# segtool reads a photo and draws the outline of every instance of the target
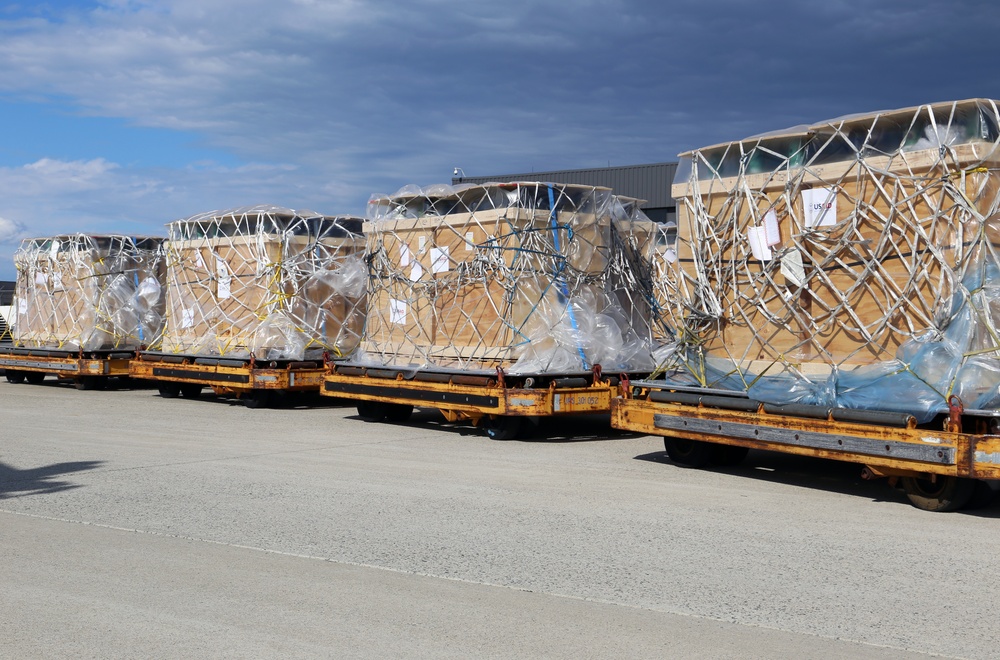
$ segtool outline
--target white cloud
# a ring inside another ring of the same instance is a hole
[[[15,221],[0,217],[0,243],[8,243],[20,240],[26,236],[26,229],[24,225]]]

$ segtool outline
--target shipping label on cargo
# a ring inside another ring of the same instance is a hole
[[[58,270],[54,270],[52,274],[51,281],[51,290],[63,290],[64,288],[62,273]]]
[[[805,273],[801,253],[796,248],[782,255],[780,271],[789,283],[798,287],[804,286],[805,282]]]
[[[753,258],[759,261],[770,261],[772,258],[772,253],[767,243],[766,231],[766,227],[762,226],[759,227],[753,226],[748,228],[748,238]]]
[[[393,299],[389,299],[389,319],[392,324],[405,324],[407,315],[407,303],[404,301]]]
[[[773,209],[766,212],[762,222],[765,229],[766,239],[767,246],[774,246],[780,244],[781,238],[777,215]]]
[[[225,260],[218,257],[216,259],[216,270],[218,285],[218,290],[217,297],[221,300],[231,298],[231,286],[232,278]]]
[[[805,227],[812,228],[835,225],[837,215],[836,188],[816,188],[802,191]]]
[[[430,253],[432,272],[433,274],[448,272],[450,269],[450,251],[448,246],[437,248],[431,248]]]
[[[182,308],[181,328],[188,328],[193,327],[194,323],[194,308]]]

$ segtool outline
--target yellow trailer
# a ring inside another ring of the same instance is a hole
[[[64,381],[72,381],[78,389],[86,390],[103,388],[109,378],[127,378],[130,374],[129,365],[135,356],[134,352],[115,350],[104,350],[88,351],[8,346],[0,346],[0,367],[4,372],[8,382],[36,384],[43,382],[48,375],[53,375]]]
[[[249,408],[267,407],[277,392],[318,392],[323,384],[323,379],[326,373],[325,359],[300,361],[281,360],[275,361],[258,361],[252,356],[245,359],[222,358],[199,355],[182,355],[153,352],[143,352],[129,365],[132,378],[154,382],[158,387],[160,395],[166,398],[198,398],[207,386],[218,395],[238,397]]]
[[[956,396],[949,399],[949,410],[928,424],[918,425],[913,416],[904,413],[861,410],[797,404],[771,405],[752,400],[745,393],[673,386],[655,381],[625,382],[611,404],[611,424],[617,429],[663,436],[667,455],[678,466],[697,468],[740,463],[751,448],[852,462],[861,465],[863,479],[887,478],[891,486],[901,486],[914,506],[928,511],[951,511],[965,506],[978,494],[991,494],[989,482],[1000,479],[1000,410],[966,410]]]
[[[441,370],[415,370],[330,363],[330,371],[325,378],[321,395],[357,400],[358,415],[366,421],[406,421],[415,407],[435,408],[450,422],[467,421],[484,430],[489,438],[500,440],[513,439],[523,433],[525,421],[542,417],[609,412],[612,396],[617,390],[618,379],[604,377],[599,366],[587,373],[554,375],[542,374],[513,376],[498,368],[494,374]]]

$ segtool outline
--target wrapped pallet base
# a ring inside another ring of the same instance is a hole
[[[156,342],[162,331],[164,307],[163,289],[164,261],[161,249],[162,239],[116,235],[93,235],[76,234],[24,240],[15,255],[17,271],[16,291],[11,317],[14,345],[30,348],[46,348],[71,351],[135,350]]]
[[[924,420],[945,409],[953,393],[971,407],[1000,406],[1000,336],[996,333],[1000,288],[1000,114],[994,101],[973,100],[850,117],[686,153],[672,193],[680,201],[676,264],[660,279],[661,295],[669,299],[668,322],[681,329],[673,359],[661,366],[686,382],[748,390],[759,400],[920,412]]]
[[[370,302],[363,345],[363,359],[371,363],[430,369],[439,368],[491,372],[500,367],[513,373],[588,371],[597,363],[607,370],[649,370],[652,366],[651,307],[653,299],[650,276],[653,232],[622,234],[624,228],[651,225],[635,204],[627,204],[604,189],[535,182],[403,190],[392,196],[374,198],[365,232],[368,240]],[[621,248],[621,241],[630,241],[631,252]]]
[[[169,293],[166,329],[160,350],[167,353],[294,361],[327,354],[333,357],[347,356],[357,347],[365,319],[365,276],[359,218],[331,217],[277,207],[263,206],[204,214],[170,224],[167,248]]]

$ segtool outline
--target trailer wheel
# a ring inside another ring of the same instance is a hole
[[[386,421],[398,423],[406,422],[410,417],[414,409],[414,406],[405,404],[397,404],[387,403],[386,405],[385,417]]]
[[[482,420],[487,437],[493,440],[503,441],[516,439],[520,433],[523,422],[523,417],[498,415],[499,416],[486,416]]]
[[[179,396],[180,392],[180,385],[173,383],[165,383],[159,385],[158,388],[159,395],[164,398],[175,398]]]
[[[711,458],[712,463],[719,466],[730,467],[742,464],[746,458],[749,452],[749,448],[740,446],[716,444],[712,447]]]
[[[382,402],[365,400],[359,400],[357,404],[358,415],[363,421],[370,422],[380,422],[386,419],[387,415],[386,405]]]
[[[193,383],[191,384],[185,384],[180,386],[180,395],[187,399],[198,399],[201,395],[203,387],[201,384]]]
[[[20,371],[6,370],[5,376],[8,382],[14,384],[19,384],[25,382],[25,373]]]
[[[911,503],[918,508],[926,511],[939,512],[948,512],[957,510],[969,502],[975,491],[975,484],[974,480],[959,477],[938,475],[935,481],[913,477],[904,477],[901,481],[902,487]]]
[[[712,461],[715,444],[681,438],[664,437],[664,443],[666,452],[671,461],[678,466],[688,468],[702,468],[708,466]]]
[[[270,400],[270,393],[268,390],[260,389],[254,389],[241,395],[240,398],[243,402],[245,407],[252,409],[257,409],[266,407]]]
[[[28,371],[30,372],[25,372],[24,376],[27,383],[35,385],[40,384],[44,381],[46,375],[44,372],[40,372]]]

